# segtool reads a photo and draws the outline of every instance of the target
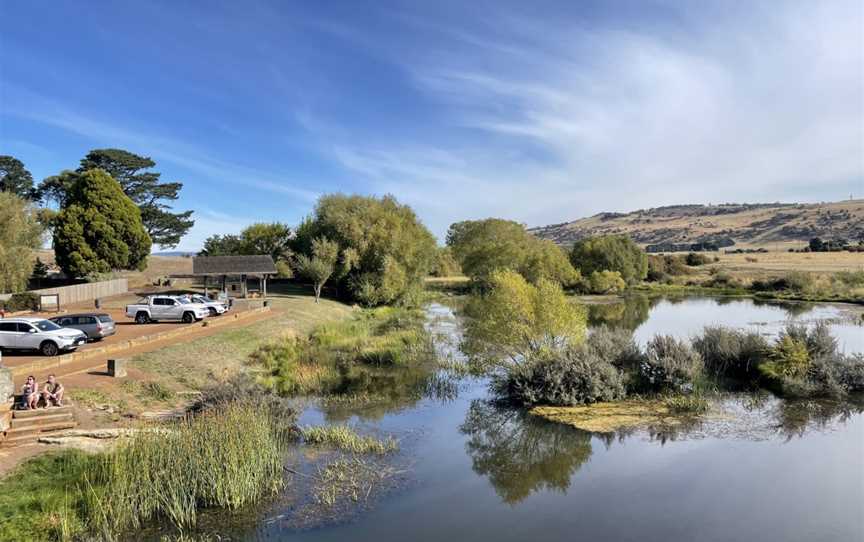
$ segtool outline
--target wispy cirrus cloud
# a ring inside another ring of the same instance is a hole
[[[467,29],[422,21],[417,27],[431,34],[415,49],[400,49],[397,62],[418,90],[440,109],[440,124],[417,129],[423,142],[390,141],[367,137],[344,138],[330,133],[323,136],[333,157],[350,170],[371,180],[374,190],[391,192],[418,207],[439,235],[454,220],[477,215],[499,215],[537,224],[561,221],[596,211],[687,202],[837,199],[864,188],[864,56],[861,4],[852,0],[828,3],[786,2],[748,6],[720,17],[711,9],[702,21],[690,14],[687,28],[647,25],[641,30],[600,24],[592,28],[498,12],[488,24]]]

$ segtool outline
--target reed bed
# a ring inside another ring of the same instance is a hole
[[[104,456],[97,481],[103,482],[100,490],[92,483],[89,511],[96,531],[108,537],[115,533],[138,528],[154,518],[164,518],[180,529],[196,525],[198,509],[214,507],[236,509],[279,491],[283,485],[282,466],[286,443],[281,442],[275,420],[266,412],[242,404],[234,404],[187,419],[164,431],[143,433],[112,453]]]
[[[91,455],[70,450],[30,460],[0,484],[0,540],[115,540],[139,528],[156,522],[174,527],[182,532],[196,525],[199,511],[206,508],[238,509],[277,493],[284,485],[283,460],[290,444],[280,420],[271,411],[240,403],[232,403],[217,407],[181,421],[139,433],[107,454]]]

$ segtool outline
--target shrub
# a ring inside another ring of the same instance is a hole
[[[566,346],[583,342],[587,327],[587,314],[581,307],[571,302],[557,283],[543,279],[535,286],[527,282],[523,276],[513,271],[496,271],[490,276],[491,288],[484,296],[473,296],[465,311],[472,317],[467,321],[464,347],[472,359],[472,363],[480,369],[518,365],[537,358],[539,354],[556,351]]]
[[[787,326],[780,336],[781,339],[787,336],[804,345],[811,359],[833,354],[838,351],[838,344],[835,338],[831,335],[829,326],[825,321],[819,321],[811,328],[802,324],[791,324]]]
[[[38,310],[39,308],[40,299],[39,295],[31,292],[15,293],[6,301],[2,305],[5,311],[10,312],[33,310]]]
[[[780,378],[784,377],[797,378],[805,376],[810,366],[811,359],[805,342],[788,334],[782,334],[768,353],[770,361],[760,366],[760,370],[766,375],[772,378]]]
[[[702,368],[702,360],[698,353],[686,343],[671,336],[663,335],[657,335],[648,342],[645,356],[640,365],[640,386],[651,391],[684,391],[690,389]]]
[[[648,271],[648,261],[645,252],[628,237],[621,235],[608,235],[583,239],[576,243],[571,251],[570,258],[573,267],[579,270],[582,275],[589,275],[595,271],[602,271],[606,270],[619,272],[624,280],[629,284],[645,279]]]
[[[864,271],[840,271],[835,274],[835,279],[842,284],[846,286],[855,288],[860,287],[864,287]]]
[[[731,288],[738,289],[743,287],[742,281],[734,277],[727,271],[716,268],[712,268],[710,272],[712,277],[704,284],[707,286],[717,288]]]
[[[591,293],[598,294],[608,294],[622,292],[626,287],[626,283],[619,272],[615,271],[603,270],[605,271],[593,271],[589,277],[588,283]]]
[[[637,370],[644,358],[644,354],[634,340],[632,332],[618,328],[613,329],[604,325],[592,330],[585,343],[586,348],[590,349],[601,359],[610,363],[622,371],[630,371]]]
[[[707,326],[702,334],[693,340],[692,345],[702,358],[706,369],[716,376],[723,376],[735,378],[752,378],[756,373],[758,366],[765,358],[769,349],[768,343],[762,336],[755,332],[747,332],[720,326]]]
[[[573,347],[564,350],[551,357],[516,367],[504,375],[493,378],[492,388],[494,393],[521,405],[534,405],[567,406],[620,399],[625,397],[626,391],[621,373],[606,360],[601,358],[594,350],[584,347]]]
[[[689,266],[694,267],[703,265],[711,263],[711,259],[707,255],[691,252],[686,255],[685,263]]]

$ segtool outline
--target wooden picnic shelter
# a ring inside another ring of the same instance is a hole
[[[228,288],[229,283],[239,283],[240,287],[238,292],[232,288],[240,297],[246,298],[249,293],[248,282],[250,278],[257,279],[261,295],[266,298],[267,294],[267,281],[269,277],[277,274],[275,263],[270,255],[244,255],[240,256],[199,256],[193,257],[193,277],[203,279],[206,296],[211,279],[215,282],[226,295],[230,295]]]

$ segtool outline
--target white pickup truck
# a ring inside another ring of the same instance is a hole
[[[126,316],[135,319],[136,324],[144,324],[154,321],[164,321],[168,320],[181,321],[185,323],[192,323],[208,316],[210,312],[206,306],[198,303],[194,303],[183,297],[162,295],[158,296],[153,295],[142,298],[135,304],[126,306]]]

